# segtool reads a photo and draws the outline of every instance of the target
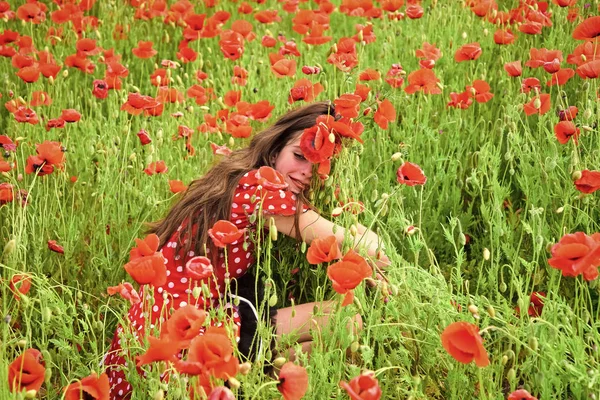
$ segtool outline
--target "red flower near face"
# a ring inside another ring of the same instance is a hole
[[[291,362],[287,362],[282,367],[279,373],[279,383],[277,384],[277,388],[285,400],[299,400],[303,398],[308,389],[309,380],[307,372],[304,367],[295,365]]]
[[[151,41],[138,41],[138,47],[132,49],[132,53],[137,57],[143,59],[152,58],[155,54],[156,56],[157,52],[153,47],[153,42]]]
[[[551,99],[549,94],[541,94],[532,98],[530,102],[524,105],[524,109],[525,113],[529,116],[535,114],[543,115],[550,110],[551,106]]]
[[[231,341],[224,328],[209,327],[203,335],[197,336],[191,341],[189,348],[189,352],[186,364],[193,369],[197,369],[199,373],[203,371],[209,373],[217,379],[227,379],[237,374],[239,362],[233,353],[233,346]]]
[[[583,274],[584,278],[589,281],[598,278],[598,268],[600,265],[600,234],[596,234],[589,236],[582,232],[578,232],[563,236],[558,243],[551,247],[551,252],[552,256],[548,261],[549,265],[562,271],[562,275],[573,277]]]
[[[582,170],[582,176],[574,182],[576,189],[583,193],[590,194],[600,189],[600,171]]]
[[[23,274],[14,274],[10,280],[9,287],[14,296],[16,300],[20,300],[20,295],[26,295],[30,291],[31,285],[31,277],[27,275]]]
[[[119,293],[121,297],[129,301],[132,305],[137,304],[141,302],[141,298],[137,292],[129,282],[125,282],[116,286],[108,287],[107,290],[108,295],[112,296]]]
[[[231,390],[226,387],[222,386],[218,386],[220,387],[215,387],[210,393],[208,396],[208,400],[236,400],[235,396]],[[195,397],[191,396],[189,397],[193,398]]]
[[[405,162],[397,169],[397,179],[398,183],[402,184],[406,184],[407,186],[424,185],[427,180],[427,178],[421,168],[417,165],[413,163],[409,162]]]
[[[307,252],[306,257],[309,263],[315,265],[341,258],[341,253],[335,236],[331,235],[322,239],[318,238],[313,240]]]
[[[335,112],[343,117],[352,118],[356,118],[359,114],[360,104],[362,100],[361,96],[346,93],[334,100],[335,108]]]
[[[356,41],[352,38],[346,38],[344,37],[339,40],[337,44],[337,52],[330,54],[326,61],[331,64],[332,64],[342,71],[348,72],[358,65],[358,58],[356,50]]]
[[[374,372],[368,372],[360,375],[354,378],[349,382],[340,381],[340,386],[346,391],[352,400],[378,400],[381,398],[382,392],[377,379],[375,376]]]
[[[48,247],[51,251],[56,252],[60,254],[64,254],[64,248],[58,244],[55,240],[48,240]]]
[[[351,303],[354,296],[352,290],[358,286],[362,281],[372,275],[372,269],[368,264],[365,259],[353,250],[350,250],[341,260],[329,266],[327,270],[327,274],[332,283],[333,289],[338,293],[346,295],[342,305],[344,306]]]
[[[42,356],[41,352],[32,348],[26,350],[11,363],[8,368],[8,377],[9,389],[12,393],[32,390],[39,391],[44,381],[45,373],[45,364],[42,360]]]
[[[583,79],[594,79],[600,77],[600,59],[587,62],[581,65],[576,69],[576,73]]]
[[[572,121],[560,121],[554,126],[554,130],[557,140],[562,144],[566,144],[572,137],[574,141],[577,144],[579,135],[581,131],[575,125]]]
[[[316,125],[310,128],[305,129],[301,137],[300,147],[306,159],[313,163],[319,163],[323,162],[333,155],[335,147],[335,135],[333,136],[333,140],[330,140],[332,134],[324,123],[319,123],[319,118],[318,116]]]
[[[108,377],[106,373],[103,373],[98,377],[95,372],[88,376],[67,386],[64,390],[65,391],[64,398],[66,400],[79,400],[83,398],[91,400],[109,400],[110,385]]]
[[[479,329],[476,325],[466,322],[454,322],[446,327],[441,335],[442,345],[453,358],[462,363],[467,364],[473,361],[479,367],[484,367],[490,364],[487,353],[483,345],[483,340],[479,333]]]
[[[157,235],[152,234],[143,239],[135,239],[137,246],[130,251],[130,261],[124,267],[128,274],[137,282],[141,285],[147,284],[151,284],[155,286],[161,286],[165,284],[167,279],[166,271],[165,260],[161,253],[157,252],[160,241]]]
[[[255,174],[258,184],[267,190],[271,191],[282,190],[288,188],[288,184],[285,180],[284,176],[280,173],[274,169],[268,166],[263,166],[258,169]]]
[[[520,389],[513,392],[508,396],[507,400],[538,400],[537,398],[533,396],[527,391],[523,389]]]
[[[106,81],[97,79],[93,81],[93,88],[92,93],[96,98],[101,99],[105,99],[108,95],[108,84]]]
[[[189,277],[196,280],[202,280],[212,276],[213,272],[213,267],[210,260],[206,257],[202,256],[197,256],[190,259],[186,264],[186,272]]]
[[[380,103],[378,108],[373,117],[376,124],[382,129],[387,129],[390,122],[394,122],[396,119],[396,110],[392,104],[389,100],[385,99]]]
[[[227,245],[236,243],[239,239],[243,237],[246,229],[239,230],[235,225],[228,221],[224,220],[219,220],[208,230],[208,234],[212,239],[215,246],[223,248]]]
[[[482,52],[481,45],[477,42],[473,42],[475,43],[466,44],[457,50],[454,57],[456,62],[459,62],[475,60],[481,56]]]

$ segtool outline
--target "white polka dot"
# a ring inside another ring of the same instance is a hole
[[[281,208],[284,209],[288,208],[287,207],[285,204],[281,204]]]
[[[188,279],[186,277],[182,277],[181,279],[181,283],[185,284],[186,282],[187,284]]]
[[[173,295],[174,298],[178,298],[181,296],[177,293],[176,293],[174,294]]]
[[[250,197],[250,195],[246,193],[244,196],[244,199],[249,199]]]
[[[268,208],[270,210],[274,210],[275,207],[273,205],[269,205]]]
[[[164,289],[162,288],[164,287],[158,287],[157,290],[158,293],[162,293]]]
[[[187,306],[187,302],[183,301],[180,302],[180,307],[184,307]]]
[[[237,269],[236,272],[238,274],[240,274],[244,271],[241,269]]]
[[[191,257],[193,257],[195,255],[194,251],[190,251],[189,253],[188,251],[188,256]]]
[[[234,196],[237,197],[241,196],[240,195],[240,193],[238,193]]]
[[[237,253],[239,251],[239,247],[234,247],[232,250],[233,253]]]
[[[250,205],[246,204],[243,204],[242,207],[246,210],[250,208]]]
[[[239,215],[235,213],[231,213],[231,217],[233,218],[237,218],[238,216]]]
[[[232,208],[238,208],[238,205],[236,203],[232,203]]]
[[[294,206],[293,205],[291,209],[294,211],[296,210],[296,207]]]
[[[235,263],[238,263],[242,260],[238,257],[236,257],[234,260]]]
[[[123,390],[119,390],[118,393],[121,397],[123,394]]]
[[[166,272],[166,276],[170,276],[171,272],[172,271],[168,270]]]
[[[239,219],[235,221],[236,224],[240,224],[243,222],[241,221],[243,220]]]
[[[239,316],[238,312],[234,312],[233,315],[234,318],[238,318]]]
[[[174,286],[174,282],[169,282],[167,286],[170,288],[173,288]]]
[[[183,266],[179,266],[176,268],[177,272],[182,272],[183,270]]]
[[[279,194],[281,199],[285,198],[285,192],[281,190],[280,190]]]
[[[174,260],[180,260],[181,258],[181,256],[180,255],[176,255],[174,258]],[[167,272],[169,272],[168,269]]]
[[[242,176],[247,177],[248,177],[249,172],[246,173]]]
[[[251,253],[247,253],[246,255],[246,259],[249,259],[251,257]]]
[[[159,309],[158,305],[154,305],[153,307],[153,311],[156,312],[160,311],[159,310]]]

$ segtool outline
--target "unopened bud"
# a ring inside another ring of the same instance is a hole
[[[192,294],[194,298],[199,298],[201,296],[202,292],[202,290],[200,286],[197,286],[192,289]]]
[[[278,235],[277,227],[274,224],[269,227],[269,232],[271,241],[277,241]]]
[[[25,399],[34,399],[36,397],[37,393],[38,392],[34,389],[31,389],[25,392]]]
[[[48,80],[51,86],[52,85],[53,85],[55,81],[53,76],[50,76],[48,79]]]
[[[463,32],[461,36],[462,36],[463,39],[467,39],[467,33],[465,32]]]
[[[537,352],[539,344],[537,338],[533,336],[531,338],[530,336],[528,343],[533,352]]]
[[[360,343],[357,341],[353,341],[350,347],[350,349],[352,353],[356,353],[358,350],[360,346]]]
[[[483,31],[484,36],[488,36],[489,32],[487,28],[486,27]]]
[[[483,252],[483,256],[484,260],[488,261],[490,259],[491,253],[490,255],[490,250],[488,248],[484,248]]]
[[[573,172],[572,176],[572,180],[577,180],[581,179],[582,175],[582,172],[578,170],[578,171]]]
[[[281,368],[287,361],[288,360],[284,357],[278,357],[273,361],[273,365],[277,368]]]
[[[592,110],[588,108],[584,111],[583,116],[586,119],[590,119],[592,115]]]
[[[349,229],[351,236],[355,237],[358,233],[357,227],[355,225],[351,225],[350,229]]]
[[[18,347],[23,348],[27,345],[27,341],[24,339],[22,339],[18,341],[17,340],[16,344]]]
[[[588,132],[592,132],[593,130],[593,128],[587,125],[584,125],[580,128],[583,128],[581,129]]]
[[[156,78],[156,80],[158,84],[158,86],[160,86],[162,81],[162,78],[159,74]]]
[[[391,156],[391,160],[394,162],[395,162],[401,159],[402,158],[402,154],[401,152],[397,152],[395,153]]]
[[[508,357],[507,355],[503,355],[501,360],[501,364],[504,365],[506,365],[508,361]]]
[[[328,141],[329,139],[330,143],[334,143],[335,141],[335,135],[332,133],[331,132],[328,136]]]
[[[496,314],[494,307],[492,305],[488,305],[487,310],[488,315],[492,318],[495,318]]]
[[[6,244],[3,251],[3,254],[8,255],[12,253],[15,250],[16,246],[16,240],[14,239],[10,239]]]
[[[555,213],[559,214],[563,212],[564,211],[564,207],[563,206],[559,207],[559,208],[555,210]]]
[[[363,116],[367,116],[372,112],[372,108],[371,107],[367,107],[363,112]]]
[[[277,295],[274,292],[274,294],[270,296],[269,301],[269,306],[271,307],[275,307],[277,305],[278,299]]]
[[[62,75],[64,78],[68,77],[69,73],[68,70],[64,69],[66,70],[63,70]]]
[[[164,398],[164,391],[161,389],[160,389],[154,394],[153,399],[154,400],[163,400]]]
[[[507,373],[507,379],[510,381],[514,381],[516,378],[516,371],[512,368],[511,367]]]
[[[246,375],[251,371],[252,365],[250,362],[245,362],[239,365],[239,372],[243,375],[245,376]]]
[[[540,109],[541,105],[541,101],[539,97],[535,98],[535,99],[533,103],[534,108],[536,109]]]
[[[228,381],[230,388],[234,389],[238,389],[241,385],[239,381],[234,377],[229,377]]]
[[[342,214],[343,210],[343,208],[341,207],[337,207],[332,210],[332,216],[335,217],[336,217]]]
[[[473,304],[472,304],[468,306],[468,309],[471,314],[478,314],[478,307]]]
[[[415,234],[418,230],[418,228],[413,225],[411,225],[405,228],[405,234],[409,236],[411,236]]]

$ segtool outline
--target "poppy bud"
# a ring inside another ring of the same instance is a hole
[[[328,141],[329,139],[330,143],[335,143],[335,135],[332,133],[331,132],[328,136]]]
[[[477,314],[478,314],[478,307],[473,304],[472,304],[468,306],[468,308],[469,312],[474,315]]]
[[[593,128],[587,125],[584,125],[580,128],[583,128],[581,129],[588,132],[592,132],[593,130]]]
[[[245,362],[241,364],[240,363],[239,370],[240,374],[244,375],[244,376],[248,374],[250,371],[252,367],[252,364],[249,362]]]
[[[17,340],[16,344],[18,347],[23,348],[27,345],[27,341],[24,339],[22,339],[18,341]]]
[[[535,109],[540,109],[541,105],[541,101],[539,97],[534,100],[533,105]]]
[[[483,31],[484,36],[488,36],[489,32],[487,28],[486,27]]]
[[[349,229],[351,236],[355,237],[358,233],[357,227],[355,225],[351,225],[350,229]]]
[[[586,109],[583,114],[583,117],[586,119],[590,119],[592,115],[592,110],[590,109]]]
[[[483,252],[483,256],[484,260],[488,261],[490,259],[491,253],[490,255],[490,250],[486,248],[484,248]]]
[[[461,35],[463,39],[467,39],[467,33],[463,31],[462,35]]]
[[[338,51],[337,44],[335,44],[331,47],[330,51],[330,55],[332,53],[337,53]]]
[[[336,217],[342,214],[343,210],[343,208],[341,207],[337,207],[332,210],[332,216],[335,217]]]
[[[585,54],[581,54],[581,60],[585,63],[587,60],[587,56],[586,58]]]
[[[26,399],[34,399],[36,397],[37,393],[38,392],[34,389],[29,389],[31,390],[26,391],[24,397]]]
[[[241,385],[241,383],[234,377],[229,377],[228,381],[230,388],[234,389],[238,389]]]
[[[352,353],[356,353],[358,351],[360,344],[358,341],[353,341],[350,347],[350,349]]]
[[[572,180],[577,180],[581,179],[582,175],[582,172],[578,170],[579,171],[574,171],[572,175]]]
[[[405,228],[405,234],[409,236],[411,236],[415,234],[418,230],[418,228],[413,225],[410,225]]]
[[[501,282],[499,286],[500,291],[503,293],[507,290],[507,284],[505,282]]]
[[[3,251],[3,255],[8,255],[12,253],[16,247],[16,240],[14,239],[10,239],[6,244]]]
[[[537,339],[535,336],[531,336],[533,337],[530,337],[528,343],[530,347],[533,352],[537,352],[539,344]]]
[[[371,113],[372,109],[371,107],[367,107],[363,112],[363,116],[367,116]]]
[[[488,305],[487,310],[488,315],[492,318],[495,318],[496,314],[494,307],[492,305]]]
[[[154,394],[153,399],[154,400],[163,400],[164,398],[164,391],[161,389],[160,389]]]
[[[170,36],[167,31],[166,33],[165,31],[164,40],[163,38],[164,43],[170,43]]]
[[[363,30],[361,30],[359,31],[357,36],[360,42],[362,42],[364,38],[364,35]]]
[[[64,78],[68,77],[69,73],[68,70],[64,69],[66,70],[63,70],[62,75]]]
[[[44,307],[42,311],[42,316],[43,322],[47,323],[51,320],[52,316],[52,310],[48,307]]]
[[[275,307],[278,301],[277,293],[276,295],[274,292],[274,294],[270,296],[269,301],[269,306],[271,307]]]
[[[559,208],[555,210],[555,213],[559,214],[563,212],[564,211],[564,207],[560,206],[562,207],[559,207]]]
[[[394,162],[401,160],[402,157],[402,153],[400,152],[396,152],[391,156],[391,160]]]
[[[277,368],[281,368],[287,361],[288,360],[284,357],[278,357],[273,361],[273,365]]]
[[[50,76],[48,79],[48,80],[51,86],[52,85],[54,84],[54,80],[53,76]]]
[[[507,373],[507,380],[510,381],[514,381],[516,377],[516,373],[514,369],[512,368],[511,367]]]
[[[467,239],[465,234],[461,233],[459,235],[459,241],[462,246],[465,246],[467,242]]]

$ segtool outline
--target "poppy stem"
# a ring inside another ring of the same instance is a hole
[[[269,386],[277,384],[281,383],[280,382],[279,380],[272,380],[274,381],[270,381],[263,384],[257,389],[253,397],[252,396],[252,400],[258,399],[259,397],[258,395],[261,390],[266,387]]]

